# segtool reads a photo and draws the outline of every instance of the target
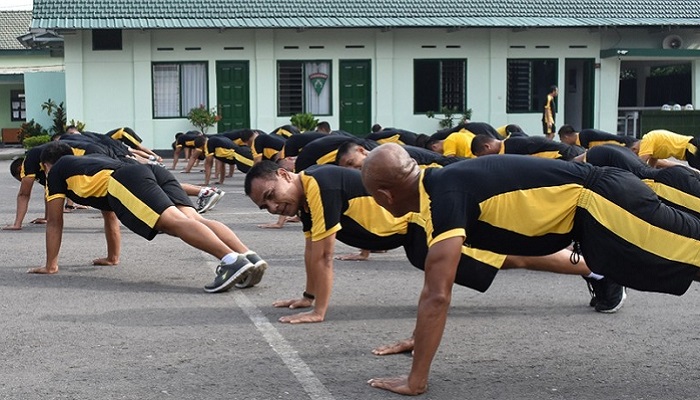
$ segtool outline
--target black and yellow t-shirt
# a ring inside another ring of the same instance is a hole
[[[468,158],[473,158],[474,156],[471,150],[471,143],[476,134],[466,129],[462,129],[451,134],[443,141],[443,155],[448,156],[454,156]]]
[[[489,124],[484,122],[468,122],[464,124],[464,128],[476,135],[480,135],[481,134],[490,136],[498,139],[502,138],[496,128]]]
[[[559,159],[567,161],[571,160],[577,156],[583,154],[584,150],[577,146],[573,146],[558,142],[553,141],[541,136],[534,136],[530,137],[511,137],[503,140],[501,151],[504,154],[510,154],[529,155],[541,158],[546,158]]]
[[[551,116],[551,121],[554,124],[556,120],[556,109],[557,103],[556,105],[555,97],[550,94],[547,94],[544,107],[542,122],[546,123],[550,122],[546,119],[548,118],[547,111],[549,111]]]
[[[533,256],[551,254],[568,246],[573,239],[579,241],[582,255],[592,271],[606,276],[622,285],[639,290],[681,294],[687,290],[700,267],[700,222],[697,218],[662,204],[655,193],[630,172],[616,168],[596,167],[589,164],[564,162],[530,157],[504,155],[499,157],[483,157],[457,163],[441,168],[424,169],[418,186],[421,215],[427,211],[431,217],[426,229],[429,247],[448,238],[466,238],[465,245],[502,254]]]
[[[204,145],[205,137],[197,132],[187,132],[177,138],[176,143],[176,148],[180,149],[181,148],[189,148],[193,149],[200,148]]]
[[[642,138],[640,143],[639,156],[650,156],[651,158],[662,159],[673,157],[679,160],[686,160],[686,151],[691,144],[689,143],[693,137],[679,134],[666,130],[654,130],[645,134]],[[696,153],[696,149],[691,149],[691,153]]]
[[[43,149],[47,147],[48,144],[45,144],[31,148],[27,151],[20,170],[20,178],[28,177],[38,181],[42,186],[46,186],[46,176],[40,161],[40,156]]]
[[[240,146],[236,144],[228,138],[224,136],[215,135],[208,138],[205,151],[205,156],[212,156],[218,160],[222,161],[228,164],[235,164],[241,172],[246,172],[251,168],[254,163],[252,152],[248,146]]]
[[[108,184],[110,177],[114,171],[124,166],[133,165],[100,155],[80,156],[63,156],[52,166],[47,176],[46,195],[46,201],[67,197],[79,204],[87,205],[100,210],[111,210],[107,198]]]
[[[418,135],[416,133],[400,129],[391,128],[387,128],[380,131],[371,133],[367,137],[367,139],[374,140],[380,144],[389,143],[396,143],[402,145],[406,145],[415,146]]]
[[[325,137],[314,140],[305,145],[297,157],[295,164],[295,172],[300,172],[313,165],[319,165],[335,163],[338,149],[341,145],[347,142],[354,142],[362,145],[362,140],[358,138],[341,135],[327,135]]]
[[[601,145],[590,149],[586,154],[586,162],[598,166],[610,166],[630,171],[645,183],[667,204],[675,208],[700,216],[700,180],[695,172],[681,165],[658,169],[649,166],[630,150],[621,146],[611,145]]]
[[[466,159],[462,157],[447,157],[433,151],[418,147],[406,145],[402,147],[408,152],[410,157],[414,159],[421,168],[436,167],[443,166]]]
[[[251,147],[252,153],[254,158],[258,158],[260,156],[265,160],[273,160],[277,154],[281,151],[284,146],[285,140],[279,136],[266,134],[259,134],[255,138]]]
[[[245,145],[245,143],[242,139],[241,136],[243,132],[247,130],[248,129],[235,129],[237,130],[233,130],[219,133],[220,134],[217,135],[226,137],[231,140],[236,144],[240,146]],[[259,134],[263,134],[265,133],[261,133]]]
[[[291,136],[286,140],[282,151],[279,158],[294,157],[298,156],[301,150],[308,144],[313,141],[317,139],[323,138],[328,136],[328,134],[317,132],[304,132],[304,133]]]
[[[576,144],[586,149],[601,145],[609,144],[629,147],[637,141],[637,139],[631,136],[626,136],[614,134],[594,129],[584,129],[579,132]]]
[[[105,134],[110,137],[114,140],[117,140],[134,149],[139,149],[141,144],[143,141],[132,129],[127,127],[113,129]]]
[[[29,177],[33,178],[39,182],[42,186],[46,186],[46,175],[40,160],[41,153],[48,145],[49,143],[34,147],[28,150],[23,161],[20,171],[20,178]],[[102,147],[88,140],[69,140],[61,139],[61,141],[66,143],[71,147],[72,151],[75,156],[80,156],[88,154],[101,154],[109,157],[109,152]]]
[[[313,241],[319,241],[335,233],[337,239],[348,245],[369,250],[386,250],[403,246],[408,224],[408,217],[395,218],[387,210],[380,206],[376,202],[366,191],[362,183],[360,171],[331,165],[321,165],[308,168],[300,174],[302,184],[306,199],[306,204],[300,215],[305,236]]]
[[[270,134],[272,135],[276,135],[286,140],[287,139],[291,138],[292,136],[300,134],[300,133],[299,129],[292,125],[285,125],[278,127],[271,131]]]
[[[432,215],[426,226],[429,246],[448,237],[463,236],[468,246],[492,251],[500,254],[537,255],[552,254],[570,244],[576,206],[585,181],[593,166],[580,163],[567,163],[538,158],[505,155],[497,157],[482,157],[457,163],[441,168],[430,168],[423,170],[420,187],[421,197],[421,215]],[[488,170],[488,179],[483,175]],[[519,254],[512,251],[518,249]]]

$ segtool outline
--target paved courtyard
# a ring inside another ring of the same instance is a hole
[[[397,399],[402,397],[367,386],[368,378],[408,373],[410,355],[378,357],[371,354],[372,347],[411,335],[423,273],[409,265],[400,249],[373,255],[368,262],[335,262],[335,285],[328,319],[320,324],[291,326],[276,320],[292,311],[270,307],[275,299],[299,297],[304,289],[303,239],[298,222],[275,231],[256,227],[277,218],[259,210],[243,193],[243,175],[238,172],[221,187],[228,193],[206,217],[223,221],[269,262],[270,267],[259,287],[207,295],[202,287],[213,278],[216,260],[164,234],[149,242],[122,228],[122,263],[116,267],[93,267],[89,261],[106,253],[100,213],[95,210],[82,210],[66,215],[58,276],[29,276],[25,271],[44,262],[44,226],[27,224],[43,214],[42,190],[36,184],[23,231],[0,231],[0,323],[3,341],[0,350],[0,399]],[[583,278],[522,271],[503,271],[486,294],[456,287],[444,339],[432,367],[429,390],[424,399],[692,399],[700,393],[700,293],[694,285],[684,297],[630,292],[625,306],[615,315],[596,314],[588,305],[589,296]],[[13,221],[18,184],[9,174],[9,159],[0,161],[0,215],[3,226]],[[202,183],[203,173],[177,174],[183,182]],[[337,254],[356,251],[339,243]]]

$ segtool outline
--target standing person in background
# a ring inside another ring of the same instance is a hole
[[[543,133],[547,139],[552,140],[556,131],[555,123],[556,111],[556,104],[555,99],[558,95],[558,87],[555,85],[551,85],[545,100],[543,111],[542,124],[543,122]]]

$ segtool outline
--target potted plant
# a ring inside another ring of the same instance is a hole
[[[221,117],[219,116],[215,107],[210,109],[206,108],[202,103],[199,107],[193,108],[187,113],[187,118],[193,126],[197,127],[199,131],[206,134],[209,127],[213,126],[221,120]]]
[[[472,109],[467,109],[463,112],[459,112],[456,107],[452,108],[447,107],[443,107],[440,112],[444,117],[439,122],[440,128],[451,128],[455,125],[453,120],[458,119],[458,125],[465,123],[471,118],[472,113]],[[431,111],[427,111],[425,115],[429,118],[435,118],[435,112]]]
[[[294,115],[290,119],[292,125],[298,128],[300,132],[314,130],[319,122],[319,120],[315,118],[313,114],[309,113],[299,113]]]

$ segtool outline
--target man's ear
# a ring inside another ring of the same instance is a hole
[[[392,205],[394,202],[394,198],[390,190],[386,189],[377,189],[375,196],[380,198],[380,202],[387,203],[385,204]]]
[[[283,179],[289,181],[291,181],[291,175],[288,170],[287,170],[284,168],[278,168],[276,173],[278,177],[278,178]]]
[[[356,150],[361,154],[365,156],[366,156],[370,153],[369,152],[367,149],[362,146],[357,146],[357,148]]]

